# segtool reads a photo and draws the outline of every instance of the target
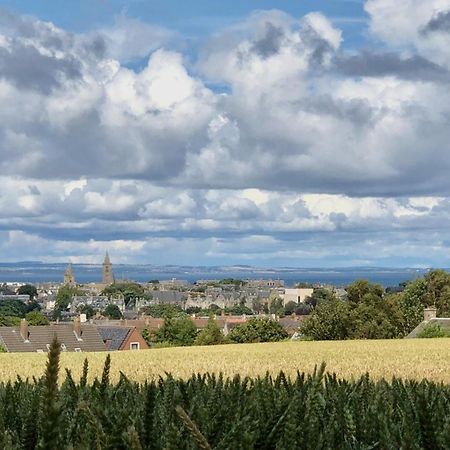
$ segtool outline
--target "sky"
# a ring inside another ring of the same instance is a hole
[[[450,0],[303,0],[256,1],[92,0],[2,0],[0,15],[0,261],[100,262],[108,249],[113,263],[204,265],[248,264],[257,266],[324,267],[372,266],[395,267],[450,267]]]

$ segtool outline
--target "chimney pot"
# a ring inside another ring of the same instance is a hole
[[[428,321],[437,317],[437,308],[433,306],[431,306],[424,309],[424,321]]]
[[[81,338],[82,331],[81,326],[81,322],[79,317],[76,317],[74,320],[74,331],[77,337],[77,338]]]
[[[20,331],[21,337],[25,340],[23,341],[29,342],[29,336],[28,323],[26,319],[21,319],[20,326]]]

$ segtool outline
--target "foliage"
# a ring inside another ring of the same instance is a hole
[[[87,319],[91,319],[95,315],[96,311],[94,309],[91,305],[83,304],[82,304],[77,307],[77,312],[80,314],[85,314]]]
[[[151,295],[145,293],[143,286],[137,283],[133,282],[121,282],[119,283],[114,283],[104,288],[102,294],[107,296],[111,299],[119,294],[123,295],[124,301],[127,306],[133,304],[137,298],[142,298],[151,299]]]
[[[283,450],[336,449],[431,449],[442,450],[450,448],[450,386],[424,380],[420,382],[397,379],[373,381],[368,375],[352,380],[344,380],[325,372],[324,364],[312,374],[299,373],[291,379],[282,372],[275,376],[226,378],[221,374],[194,374],[188,380],[176,379],[171,374],[139,384],[122,375],[117,384],[110,382],[110,357],[105,363],[102,377],[87,384],[87,364],[79,383],[68,370],[62,384],[58,388],[59,345],[52,344],[45,375],[42,379],[32,381],[19,379],[12,383],[0,383],[0,447],[7,449],[43,449],[80,450],[143,449],[216,450],[237,449]]]
[[[27,313],[25,317],[29,325],[35,326],[36,325],[49,325],[49,321],[42,313],[35,311]]]
[[[178,316],[184,314],[182,308],[176,305],[168,304],[158,304],[152,305],[143,308],[143,312],[147,315],[149,315],[155,318],[168,317],[173,317]]]
[[[269,305],[269,313],[272,314],[276,314],[280,316],[284,315],[284,306],[283,301],[284,300],[279,297],[277,297],[272,300]]]
[[[58,290],[55,303],[54,316],[58,317],[62,311],[67,311],[70,304],[73,296],[77,296],[82,294],[82,291],[78,288],[74,286],[62,285]]]
[[[233,328],[227,336],[227,341],[235,343],[245,343],[268,342],[276,342],[285,339],[289,336],[280,323],[267,318],[259,319],[253,318],[244,323]]]
[[[103,312],[103,315],[108,318],[111,319],[115,320],[122,319],[123,315],[118,306],[114,304],[108,304]]]
[[[306,298],[305,303],[313,308],[315,308],[318,302],[324,300],[335,300],[336,298],[335,294],[329,289],[325,288],[315,288],[311,296]]]
[[[357,280],[346,288],[347,294],[347,299],[350,304],[356,305],[364,301],[366,296],[370,295],[381,298],[383,295],[383,289],[381,285],[371,283],[367,280]]]
[[[222,332],[213,316],[210,316],[207,325],[204,329],[199,332],[195,340],[195,345],[215,345],[223,343],[224,338]]]
[[[239,304],[241,305],[235,305],[229,308],[225,308],[224,312],[226,313],[224,314],[239,315],[253,315],[253,311],[249,308],[247,306],[243,305]]]
[[[32,299],[36,298],[38,294],[37,289],[34,285],[28,284],[26,284],[19,287],[17,293],[20,295],[29,295],[30,299]]]
[[[1,343],[0,345],[0,353],[5,353],[7,352],[5,348]]]
[[[284,309],[284,313],[285,315],[289,315],[294,314],[297,309],[299,305],[298,303],[293,301],[290,301],[285,305]]]
[[[16,299],[5,299],[0,302],[0,315],[7,316],[14,316],[23,318],[27,311],[27,307],[25,303],[20,300]]]
[[[10,316],[0,315],[0,326],[18,326],[20,323],[20,318],[16,316]]]
[[[156,331],[156,343],[163,343],[176,346],[186,346],[193,345],[197,336],[197,329],[192,320],[188,317],[181,317],[177,318],[167,317],[164,321],[163,326]]]
[[[449,331],[444,329],[438,324],[432,323],[427,323],[423,328],[418,334],[417,337],[420,338],[433,338],[450,337],[450,333]]]
[[[301,334],[316,340],[340,340],[348,338],[349,319],[350,309],[348,303],[340,300],[325,300],[318,303],[315,309],[300,325],[299,330]]]

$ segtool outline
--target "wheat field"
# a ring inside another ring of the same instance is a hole
[[[309,342],[287,342],[256,344],[227,345],[207,347],[186,347],[155,349],[131,352],[112,352],[111,376],[113,380],[117,380],[121,371],[132,380],[141,381],[169,372],[178,377],[188,378],[192,373],[223,372],[227,377],[238,373],[242,376],[264,375],[268,371],[273,374],[282,370],[287,374],[295,374],[297,370],[308,372],[323,361],[327,363],[327,371],[334,372],[345,378],[354,378],[367,372],[375,379],[383,377],[389,379],[394,376],[419,380],[423,378],[450,383],[450,339],[415,339],[411,340],[348,341]],[[14,380],[18,375],[23,378],[38,376],[43,372],[46,360],[46,354],[23,354],[0,354],[0,381]],[[106,353],[63,353],[61,360],[61,368],[70,368],[75,378],[80,376],[84,358],[88,358],[91,378],[101,375]]]

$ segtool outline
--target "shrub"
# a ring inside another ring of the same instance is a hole
[[[424,326],[424,328],[418,333],[417,337],[420,338],[433,338],[450,337],[450,333],[449,331],[442,328],[440,324],[429,323]]]
[[[215,345],[223,343],[224,337],[221,330],[217,324],[216,320],[211,316],[208,321],[206,328],[200,331],[195,340],[195,345]]]
[[[227,340],[234,343],[247,343],[270,342],[280,341],[287,338],[288,334],[281,325],[281,324],[273,320],[265,318],[263,319],[259,319],[253,318],[242,324],[237,326],[231,330],[227,336]]]

